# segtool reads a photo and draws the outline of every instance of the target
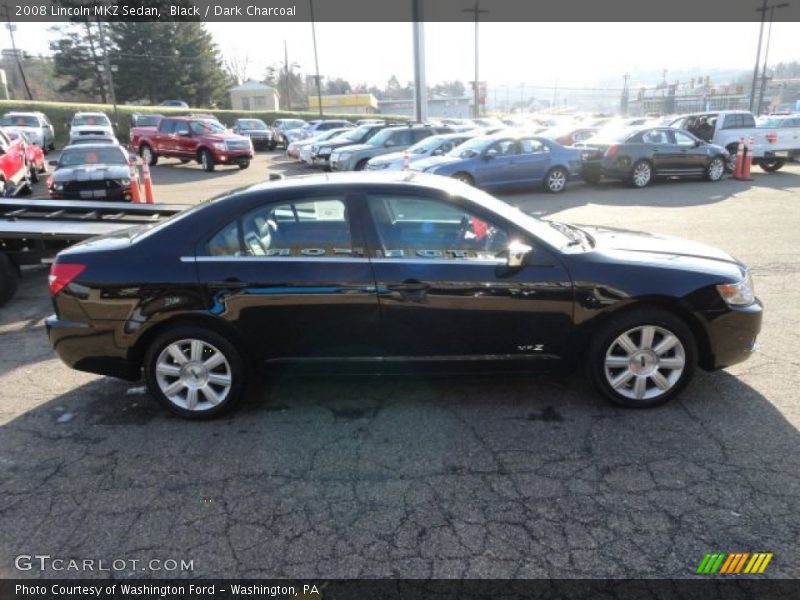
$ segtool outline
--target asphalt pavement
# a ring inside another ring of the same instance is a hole
[[[44,268],[26,270],[20,292],[0,315],[0,577],[82,576],[387,577],[642,577],[691,578],[705,552],[774,552],[765,577],[800,577],[800,402],[797,395],[800,364],[794,351],[800,341],[800,164],[774,174],[755,172],[753,182],[668,181],[638,191],[617,183],[572,186],[556,197],[539,191],[500,195],[505,200],[546,217],[576,223],[605,224],[681,236],[719,246],[752,266],[757,294],[767,307],[758,353],[748,362],[714,374],[701,372],[679,400],[653,410],[625,410],[608,405],[580,375],[549,375],[529,378],[491,375],[361,377],[276,377],[254,388],[240,411],[213,422],[185,422],[161,411],[138,384],[71,371],[52,355],[42,323],[51,310]],[[266,178],[268,172],[298,173],[303,170],[276,153],[260,153],[249,169],[225,168],[206,174],[195,165],[166,161],[153,169],[157,201],[190,203]],[[122,571],[80,573],[15,569],[15,556],[37,554],[79,559],[127,560]],[[168,560],[192,561],[191,571],[154,569]]]

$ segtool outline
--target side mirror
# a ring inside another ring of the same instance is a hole
[[[524,265],[526,256],[532,251],[532,247],[520,242],[512,242],[509,246],[508,253],[507,266],[510,268],[520,268]]]
[[[56,160],[49,160],[48,163],[49,166],[56,167],[58,166],[58,161]]]
[[[706,143],[702,140],[696,140],[694,146],[697,147],[704,145]]]
[[[484,156],[485,160],[491,160],[495,159],[499,152],[495,149],[491,149],[486,152]]]

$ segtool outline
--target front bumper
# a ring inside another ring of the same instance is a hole
[[[89,200],[93,201],[98,200],[107,201],[132,202],[131,185],[124,187],[100,189],[74,190],[65,190],[57,191],[52,189],[49,191],[51,199],[68,200]]]
[[[753,305],[745,307],[729,307],[726,311],[712,315],[706,315],[706,326],[709,340],[710,360],[708,364],[700,365],[709,370],[724,368],[747,360],[755,350],[756,340],[761,328],[763,313],[763,305],[757,298]]]
[[[247,161],[252,160],[254,156],[254,152],[250,150],[235,150],[221,151],[217,150],[214,154],[214,159],[217,164],[237,164],[243,161]]]

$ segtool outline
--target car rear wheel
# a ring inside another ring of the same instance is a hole
[[[696,342],[692,333],[684,321],[668,311],[655,308],[642,308],[628,312],[613,319],[598,332],[590,346],[588,366],[590,377],[597,388],[612,402],[622,406],[638,408],[652,407],[664,403],[679,393],[687,384],[693,375],[697,359]]]
[[[354,168],[355,171],[363,171],[365,168],[367,164],[369,159],[363,159],[357,162]]]
[[[29,166],[29,176],[31,183],[39,183],[39,172],[35,164],[32,162]]]
[[[210,172],[214,171],[215,166],[213,156],[209,150],[204,149],[200,151],[199,157],[199,161],[202,167],[205,171]]]
[[[705,179],[712,182],[719,181],[723,176],[725,172],[725,162],[722,157],[719,156],[712,159],[707,166],[705,173]]]
[[[640,160],[635,163],[631,172],[630,179],[631,185],[638,188],[643,188],[651,183],[653,175],[651,163],[645,160]]]
[[[144,360],[145,379],[150,392],[163,407],[179,416],[190,419],[203,419],[218,416],[231,409],[240,401],[245,385],[245,371],[240,354],[228,339],[214,331],[193,326],[181,326],[160,335],[150,346]]]
[[[140,147],[140,155],[144,161],[146,161],[148,165],[152,166],[156,165],[158,160],[158,156],[153,152],[149,145],[145,144]]]
[[[545,189],[551,193],[560,193],[565,189],[567,182],[567,173],[563,168],[557,167],[549,171],[545,179]]]
[[[474,187],[474,180],[468,173],[460,172],[459,173],[455,173],[452,177],[457,180]]]
[[[760,159],[759,165],[763,171],[768,172],[774,172],[779,170],[785,165],[785,160],[780,158],[775,158],[771,159]]]

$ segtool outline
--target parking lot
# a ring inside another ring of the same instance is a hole
[[[194,577],[561,577],[690,577],[706,552],[774,552],[766,577],[800,577],[800,402],[797,396],[799,360],[793,350],[800,342],[800,165],[793,164],[772,175],[753,170],[753,181],[668,181],[637,191],[618,183],[572,184],[560,195],[537,191],[500,195],[505,200],[547,218],[644,230],[694,239],[722,248],[751,266],[757,293],[767,308],[758,352],[750,361],[718,373],[701,373],[679,400],[649,411],[624,410],[605,403],[583,378],[565,374],[534,377],[500,375],[274,378],[253,389],[242,409],[218,421],[189,423],[169,415],[148,398],[142,386],[70,370],[53,356],[42,323],[51,310],[44,267],[26,271],[19,295],[0,311],[0,577],[41,576],[37,571],[16,571],[13,558],[21,554],[48,554],[52,557],[192,561]],[[307,171],[278,153],[260,153],[247,170],[225,167],[208,174],[195,165],[165,159],[152,169],[157,202],[191,203],[265,179],[270,171],[292,175]],[[97,572],[97,576],[186,576],[185,571]]]

